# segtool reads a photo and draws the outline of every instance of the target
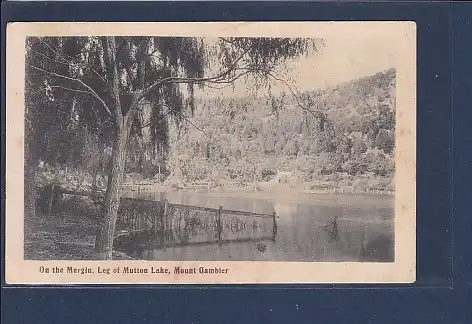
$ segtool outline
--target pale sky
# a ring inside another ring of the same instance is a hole
[[[368,38],[364,37],[359,39],[347,38],[336,38],[324,39],[325,45],[321,52],[315,54],[307,58],[303,57],[288,65],[291,71],[287,74],[292,80],[292,84],[301,91],[308,90],[319,89],[338,84],[361,77],[372,75],[378,72],[384,71],[395,67],[395,51],[396,43],[387,38]],[[205,90],[208,96],[213,96],[223,93],[228,96],[235,96],[231,87],[224,90],[215,90],[209,89]],[[246,86],[239,82],[235,86],[235,92],[243,96],[242,92],[246,92]],[[275,81],[272,85],[273,92],[286,90],[283,85]]]
[[[315,85],[321,87],[328,85],[334,85],[364,76],[372,75],[378,72],[390,69],[395,67],[395,48],[396,44],[388,39],[351,39],[343,38],[325,40],[326,47],[321,54],[314,58],[306,61],[306,70],[303,66],[299,79],[303,86]],[[305,71],[313,71],[313,76],[308,79],[308,75]],[[310,79],[309,83],[304,81]]]

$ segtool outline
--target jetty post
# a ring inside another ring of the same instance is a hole
[[[221,242],[222,230],[221,216],[222,212],[222,206],[219,206],[218,215],[217,225],[218,237],[218,241]]]
[[[273,230],[272,241],[276,242],[275,241],[277,233],[277,224],[276,213],[274,210],[273,215]]]
[[[160,209],[159,207],[160,219],[160,237],[161,243],[165,243],[166,241],[166,231],[167,227],[166,223],[167,213],[167,201],[164,192],[160,192],[159,197],[159,201]]]
[[[50,196],[49,197],[47,208],[47,214],[48,216],[52,214],[52,211],[53,203],[55,199],[56,184],[52,184],[50,188],[51,188]]]

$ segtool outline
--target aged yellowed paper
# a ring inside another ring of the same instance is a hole
[[[7,26],[6,87],[6,283],[11,284],[199,284],[294,283],[414,283],[416,276],[416,25],[412,22],[190,22],[186,23],[14,23]]]

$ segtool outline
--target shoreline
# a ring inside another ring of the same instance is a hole
[[[286,194],[307,195],[305,194],[328,195],[356,195],[382,197],[395,197],[394,178],[390,176],[375,176],[367,174],[355,177],[344,175],[346,174],[335,174],[337,175],[321,176],[317,180],[297,182],[293,179],[286,181],[278,182],[274,180],[237,183],[234,180],[224,179],[216,181],[210,180],[183,181],[169,178],[162,182],[149,179],[129,179],[122,184],[122,191],[143,192],[170,192],[177,191],[219,193],[260,193],[277,194],[281,193]],[[84,191],[93,190],[92,182],[84,181],[87,178],[83,175],[74,175],[82,181],[74,181],[68,178],[73,176],[73,173],[54,176],[45,170],[39,173],[38,183],[39,187],[50,184],[54,184],[68,188],[73,191]]]
[[[45,215],[38,212],[35,217],[25,217],[24,248],[24,260],[95,260],[94,255],[95,237],[97,224],[92,215],[78,215],[65,211],[61,211],[52,215]],[[134,260],[136,259],[120,250],[113,249],[113,260]]]
[[[240,198],[244,198],[256,200],[265,200],[283,204],[300,203],[312,205],[329,205],[334,204],[346,206],[362,206],[375,204],[378,205],[380,204],[386,207],[392,207],[394,203],[394,196],[369,195],[349,194],[334,194],[300,193],[292,193],[288,194],[283,192],[241,192],[219,192],[215,191],[211,192],[185,191],[167,191],[171,195],[190,194],[188,195],[199,194],[212,196],[216,198],[219,197],[225,198],[229,197]]]
[[[381,188],[375,188],[363,190],[355,189],[351,186],[328,186],[317,189],[307,189],[306,186],[300,185],[291,186],[289,185],[266,185],[266,183],[258,183],[257,189],[250,185],[242,186],[230,185],[232,186],[220,186],[212,187],[199,185],[173,186],[164,184],[148,183],[141,182],[136,184],[130,183],[124,184],[121,188],[136,192],[154,192],[180,192],[203,193],[240,194],[251,194],[258,193],[271,194],[310,195],[334,195],[383,197],[395,197],[395,190],[388,190]]]

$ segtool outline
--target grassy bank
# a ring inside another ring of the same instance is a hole
[[[49,216],[38,213],[36,217],[25,217],[24,246],[24,256],[25,260],[94,260],[94,245],[97,226],[97,219],[92,217],[74,215],[73,213],[67,212],[60,212]],[[113,252],[113,258],[118,260],[131,259],[130,257],[120,252]]]

